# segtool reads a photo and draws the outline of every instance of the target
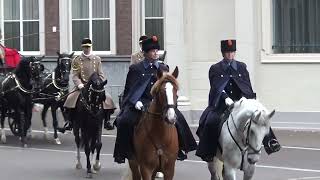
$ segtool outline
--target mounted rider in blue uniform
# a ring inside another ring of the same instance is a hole
[[[126,81],[121,112],[119,114],[116,119],[115,123],[117,127],[117,136],[115,144],[114,154],[115,162],[121,163],[125,163],[125,158],[132,159],[134,155],[133,142],[133,137],[134,127],[138,122],[144,109],[148,108],[148,104],[152,101],[152,97],[150,91],[153,85],[157,80],[157,70],[160,69],[163,71],[169,71],[169,66],[159,62],[157,53],[160,48],[156,35],[147,39],[142,42],[142,49],[144,53],[144,60],[136,64],[132,64],[129,68]],[[189,152],[195,150],[197,146],[190,129],[186,121],[180,111],[176,108],[177,120],[176,126],[178,131],[180,149],[178,155],[178,159],[183,160],[188,157],[182,151]]]
[[[248,70],[247,72],[246,64],[242,62],[234,60],[236,48],[236,40],[223,40],[221,43],[221,51],[223,56],[223,60],[211,66],[209,71],[210,89],[208,106],[202,114],[200,118],[197,134],[200,140],[197,148],[196,155],[202,158],[204,161],[211,162],[216,153],[216,150],[218,146],[218,139],[220,134],[221,126],[228,113],[227,109],[233,105],[234,101],[238,101],[243,97],[255,99],[257,95],[253,92]],[[266,152],[269,154],[280,150],[280,146],[271,128],[270,133],[264,138],[263,142]],[[220,117],[224,114],[223,118]]]

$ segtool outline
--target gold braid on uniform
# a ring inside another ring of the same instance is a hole
[[[73,71],[76,71],[80,69],[80,67],[79,63],[75,61],[78,56],[76,56],[72,62],[71,66]]]

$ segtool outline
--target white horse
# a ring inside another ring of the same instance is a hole
[[[222,175],[224,180],[236,180],[236,170],[239,169],[244,172],[243,180],[251,180],[255,170],[255,165],[259,160],[261,152],[263,138],[269,133],[270,125],[270,120],[276,111],[269,112],[258,100],[242,98],[239,101],[235,102],[234,106],[226,122],[224,122],[219,139],[219,144],[221,145],[222,153],[218,147],[216,158],[223,162],[223,170]],[[221,176],[217,169],[219,169],[217,161],[216,160],[207,164],[211,175],[211,180],[218,180]]]

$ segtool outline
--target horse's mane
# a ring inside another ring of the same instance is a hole
[[[173,76],[169,73],[164,72],[162,77],[156,81],[156,82],[153,86],[151,90],[151,95],[153,96],[158,92],[161,90],[162,84],[167,82],[171,82],[174,88],[178,90],[179,88],[178,82],[174,76]]]
[[[14,72],[18,77],[23,78],[30,78],[30,62],[33,62],[34,61],[34,57],[24,57],[19,63],[17,67],[14,71]]]
[[[92,74],[91,75],[88,80],[88,83],[86,84],[92,84],[94,81],[95,80],[100,78],[99,74],[96,72],[95,72]]]
[[[241,98],[240,100],[235,102],[234,105],[233,110],[235,114],[239,114],[240,116],[243,112],[244,113],[249,117],[253,115],[254,113],[258,113],[261,112],[261,116],[258,121],[259,122],[254,122],[257,123],[257,124],[262,126],[266,125],[267,122],[265,117],[269,114],[269,112],[259,101],[255,99],[251,99]],[[245,106],[245,110],[244,108],[243,106]]]

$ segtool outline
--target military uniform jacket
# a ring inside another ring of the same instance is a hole
[[[130,66],[126,81],[124,93],[124,99],[123,108],[116,118],[116,126],[119,122],[117,121],[126,122],[134,126],[137,122],[142,112],[137,110],[134,107],[137,101],[141,101],[146,107],[152,101],[152,97],[150,93],[152,87],[157,80],[157,69],[161,69],[163,71],[169,71],[169,67],[165,64],[158,62],[151,64],[146,60],[143,60],[142,62]],[[184,146],[184,150],[188,152],[196,149],[197,144],[195,140],[185,119],[180,111],[176,108],[177,117],[177,121],[176,125],[179,132],[183,140]]]
[[[74,84],[77,88],[79,84],[86,84],[91,75],[95,72],[97,72],[104,81],[105,77],[102,68],[101,58],[100,57],[95,55],[91,55],[87,57],[82,54],[81,55],[74,58],[72,62],[72,79],[74,83]],[[75,107],[80,91],[77,91],[69,95],[64,105],[66,107],[71,108],[75,108]],[[113,109],[116,107],[115,106],[110,95],[111,94],[106,93],[106,100],[103,105],[104,105],[104,109]]]
[[[220,98],[221,100],[223,90],[224,90],[228,89],[227,85],[230,85],[230,82],[234,82],[241,92],[241,96],[248,98],[255,98],[255,94],[252,89],[251,82],[249,76],[249,74],[246,68],[246,64],[238,61],[232,61],[230,71],[232,72],[228,72],[229,68],[227,63],[226,60],[223,60],[218,63],[214,65],[212,65],[209,71],[210,88],[209,99],[209,106],[211,106],[215,108],[218,108],[220,104]]]
[[[137,101],[141,101],[144,104],[148,104],[152,99],[150,92],[153,85],[156,82],[157,78],[157,69],[161,69],[163,71],[167,71],[169,70],[166,64],[158,63],[157,61],[152,64],[149,63],[148,60],[144,60],[140,62],[141,63],[131,65],[129,68],[129,72],[128,72],[125,86],[124,95],[123,106],[129,105],[133,105],[134,106]]]
[[[203,127],[207,120],[212,120],[216,118],[210,116],[216,116],[223,112],[226,107],[225,103],[224,98],[229,97],[235,101],[240,99],[241,97],[245,97],[249,99],[255,98],[256,96],[252,89],[252,87],[249,76],[249,72],[247,71],[245,63],[233,60],[231,64],[228,64],[226,60],[222,60],[216,64],[212,65],[209,71],[210,89],[208,106],[202,114],[200,118],[198,132]],[[226,93],[222,92],[226,90]],[[210,113],[214,111],[216,113]],[[235,96],[232,95],[235,94]]]
[[[139,63],[140,62],[144,60],[144,56],[143,52],[140,51],[131,55],[131,60],[130,65]]]

